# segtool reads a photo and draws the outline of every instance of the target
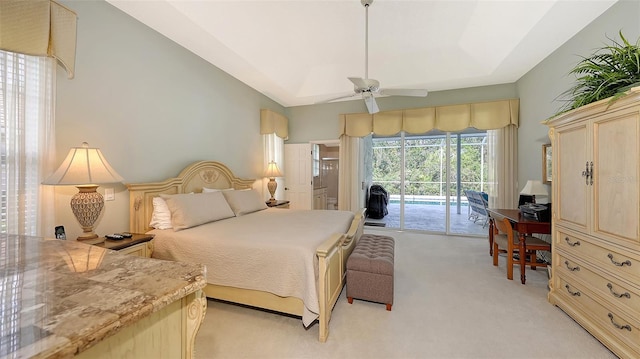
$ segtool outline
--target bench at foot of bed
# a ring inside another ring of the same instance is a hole
[[[353,303],[353,298],[386,304],[386,309],[390,311],[393,304],[394,284],[394,240],[392,237],[368,234],[363,234],[347,262],[347,273],[346,277],[347,293],[347,297],[349,304]]]

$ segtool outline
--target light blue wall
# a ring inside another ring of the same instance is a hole
[[[261,177],[263,169],[263,147],[259,127],[260,108],[268,108],[284,114],[283,107],[124,13],[104,1],[64,1],[65,5],[78,13],[76,67],[75,78],[69,81],[62,69],[57,72],[56,127],[57,156],[60,163],[71,146],[79,146],[83,141],[100,148],[110,163],[127,183],[155,181],[177,175],[187,164],[199,160],[218,160],[227,164],[239,176],[250,178]],[[128,193],[123,185],[115,186],[117,200],[107,202],[96,232],[102,234],[128,230]],[[69,208],[70,196],[77,192],[76,188],[58,187],[56,191],[56,215],[58,224],[64,225],[70,238],[75,238],[81,230]],[[105,185],[97,191],[103,192]]]
[[[292,107],[287,109],[287,114],[289,118],[289,126],[290,134],[288,143],[302,143],[317,140],[333,140],[338,139],[339,131],[339,114],[368,112],[362,99],[354,100],[334,103]],[[518,98],[515,84],[498,85],[434,92],[423,98],[397,97],[389,97],[376,99],[381,111],[400,109],[428,107],[464,103],[490,101],[494,100]]]
[[[620,1],[540,63],[517,82],[517,89],[520,99],[520,118],[518,158],[520,189],[528,179],[541,179],[542,158],[541,153],[542,144],[550,143],[548,136],[548,128],[540,123],[555,114],[565,104],[558,98],[562,93],[571,87],[576,77],[568,75],[569,71],[581,60],[581,56],[590,56],[598,48],[612,43],[607,38],[619,40],[618,33],[621,29],[627,39],[632,43],[636,41],[640,34],[640,2],[636,0],[630,1]]]
[[[79,14],[75,79],[66,80],[60,70],[58,79],[57,124],[58,156],[61,160],[68,148],[83,141],[102,148],[111,163],[128,182],[152,181],[177,174],[185,165],[199,159],[223,160],[242,176],[255,176],[262,171],[262,144],[259,132],[259,116],[261,108],[269,108],[284,114],[283,107],[104,1],[71,1],[64,3]]]
[[[259,109],[268,108],[286,115],[290,118],[290,143],[338,139],[338,114],[366,111],[362,100],[286,108],[278,104],[103,1],[62,1],[65,5],[77,12],[79,17],[75,80],[67,80],[65,72],[58,70],[56,112],[57,157],[61,162],[69,148],[85,141],[101,149],[114,168],[129,182],[143,182],[163,179],[175,175],[187,164],[202,159],[225,161],[238,175],[245,177],[259,177],[262,170],[262,142],[259,133]],[[621,1],[604,14],[516,83],[430,93],[427,98],[381,98],[378,102],[381,109],[387,110],[484,101],[519,97],[521,105],[519,137],[519,181],[541,177],[541,145],[547,142],[546,127],[539,123],[554,113],[560,104],[553,100],[571,84],[565,75],[577,60],[577,54],[587,54],[605,41],[605,35],[615,36],[621,28],[629,38],[635,40],[640,32],[640,6],[638,1]],[[105,203],[105,210],[96,230],[101,234],[126,230],[128,226],[128,194],[124,186],[116,186],[116,200]],[[66,225],[69,238],[79,235],[79,227],[69,208],[69,199],[77,190],[63,187],[56,190],[56,215],[58,224]]]

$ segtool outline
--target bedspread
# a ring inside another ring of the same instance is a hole
[[[354,217],[353,213],[348,211],[296,210],[271,208],[246,215],[209,223],[177,232],[171,230],[154,230],[149,233],[155,234],[153,258],[205,264],[207,268],[207,282],[213,284],[268,292],[284,297],[292,296],[300,299],[304,302],[303,324],[308,327],[318,316],[319,311],[318,292],[318,260],[316,254],[316,248],[333,234],[346,233]]]

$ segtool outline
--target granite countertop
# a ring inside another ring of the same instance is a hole
[[[205,286],[206,282],[206,269],[203,265],[159,260],[126,255],[110,250],[74,241],[46,239],[35,237],[8,235],[0,235],[0,358],[52,358],[69,357],[87,349],[103,339],[115,334],[122,328]]]

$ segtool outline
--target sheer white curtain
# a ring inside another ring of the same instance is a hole
[[[55,86],[55,60],[51,58],[29,56],[10,52],[0,51],[0,165],[1,169],[0,186],[0,233],[31,235],[51,237],[54,235],[54,214],[53,187],[41,185],[41,181],[52,172],[55,164],[54,121]]]
[[[338,210],[357,211],[365,206],[365,196],[366,192],[362,182],[365,178],[364,169],[365,156],[370,156],[371,151],[364,153],[365,141],[360,137],[354,137],[343,135],[340,137],[339,170]]]
[[[488,153],[487,159],[489,172],[488,177],[487,192],[489,196],[489,208],[516,208],[517,203],[518,189],[517,159],[518,155],[517,150],[517,128],[514,124],[499,129],[487,131]]]

